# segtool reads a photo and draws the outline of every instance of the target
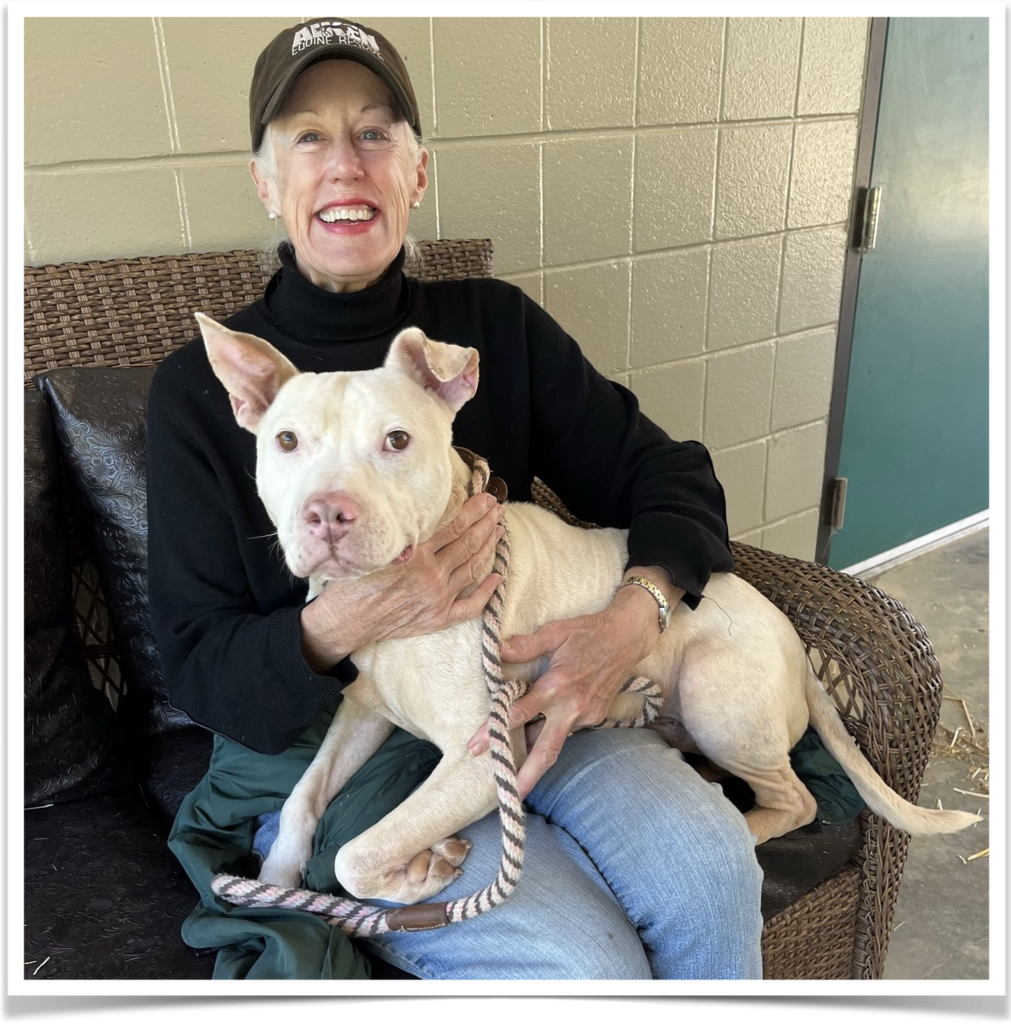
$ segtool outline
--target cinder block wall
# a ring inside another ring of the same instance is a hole
[[[731,533],[738,539],[800,557],[813,557],[868,27],[867,18],[362,18],[397,44],[412,74],[431,156],[430,190],[411,224],[415,237],[492,237],[497,274],[523,287],[576,337],[599,369],[635,390],[648,414],[676,437],[700,439],[710,447],[727,495]],[[25,259],[28,264],[261,246],[276,237],[248,178],[248,86],[255,58],[271,36],[301,16],[286,18],[27,18],[25,22]]]

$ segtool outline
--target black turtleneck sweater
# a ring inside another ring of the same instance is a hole
[[[693,608],[711,572],[732,570],[722,492],[706,449],[697,442],[674,442],[640,413],[634,394],[596,373],[567,334],[517,287],[491,279],[421,284],[402,275],[403,253],[377,284],[356,293],[336,294],[317,288],[296,271],[291,253],[282,248],[282,266],[260,299],[225,322],[229,327],[267,339],[303,371],[367,370],[380,366],[397,331],[417,325],[432,339],[478,348],[482,374],[477,395],[457,414],[454,442],[486,456],[494,472],[507,482],[512,500],[529,500],[532,477],[540,477],[579,518],[603,525],[629,527],[629,565],[662,565]],[[277,754],[293,742],[356,673],[349,658],[324,675],[312,671],[302,656],[299,614],[307,584],[289,576],[255,487],[255,437],[235,423],[225,389],[214,376],[199,338],[166,358],[155,374],[149,400],[148,469],[150,603],[155,634],[172,702],[197,722],[258,751]]]

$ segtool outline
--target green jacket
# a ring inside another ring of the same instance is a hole
[[[259,754],[216,734],[208,773],[181,805],[169,837],[170,848],[183,865],[201,898],[182,926],[182,939],[193,948],[218,948],[214,979],[300,979],[369,978],[368,962],[342,930],[302,911],[234,907],[210,891],[210,880],[221,871],[255,877],[260,867],[251,850],[257,816],[279,809],[309,765],[332,719],[333,711],[322,714],[293,746],[280,755]],[[313,858],[306,867],[306,885],[317,891],[341,892],[333,871],[334,856],[339,847],[382,818],[407,797],[429,775],[441,756],[437,748],[398,729],[332,802],[316,830]]]

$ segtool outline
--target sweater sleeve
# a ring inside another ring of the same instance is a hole
[[[636,396],[626,388],[603,377],[585,358],[576,342],[538,306],[527,299],[526,317],[532,412],[531,461],[535,474],[554,490],[577,517],[600,525],[628,528],[629,565],[657,565],[667,569],[675,586],[685,590],[685,604],[694,609],[712,572],[733,570],[723,493],[707,449],[699,441],[675,441],[641,412]]]
[[[169,358],[155,374],[149,399],[148,426],[149,596],[153,628],[172,703],[201,725],[262,753],[279,753],[288,747],[339,692],[341,676],[352,679],[355,671],[348,660],[332,676],[313,673],[301,653],[300,596],[281,572],[274,572],[286,585],[272,588],[263,568],[279,557],[271,549],[270,525],[262,513],[250,476],[252,440],[238,434],[220,386],[201,385],[201,369],[195,360]]]

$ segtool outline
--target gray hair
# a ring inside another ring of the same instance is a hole
[[[272,180],[276,177],[277,166],[273,138],[273,123],[267,123],[259,149],[252,153],[252,159],[261,177]],[[278,264],[276,252],[278,245],[288,237],[282,221],[279,217],[271,222],[273,227],[269,238],[264,238],[257,247],[260,254],[261,264],[265,271],[272,271]],[[404,237],[405,259],[406,266],[420,266],[422,259],[422,250],[409,231]],[[424,144],[420,136],[409,130],[407,136],[412,159],[417,159]]]
[[[264,235],[255,247],[258,253],[261,270],[271,275],[279,266],[277,251],[279,245],[289,237],[280,216],[270,221],[270,235]],[[276,177],[276,160],[272,137],[272,127],[269,123],[264,130],[259,149],[252,153],[252,160],[260,177],[272,180]]]

